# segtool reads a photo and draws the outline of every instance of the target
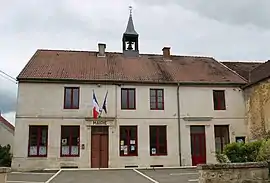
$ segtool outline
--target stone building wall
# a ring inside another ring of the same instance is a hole
[[[261,82],[250,87],[246,89],[245,88],[245,92],[246,113],[246,117],[247,115],[246,121],[248,128],[248,139],[251,140],[261,138],[266,133],[270,131],[270,80],[269,78],[268,80]]]
[[[206,165],[208,164],[200,165],[196,168],[199,170],[199,183],[265,183],[269,182],[268,177],[268,164],[266,163],[260,162],[262,163],[241,163],[219,164],[214,164]]]

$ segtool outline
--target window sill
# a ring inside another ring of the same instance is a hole
[[[120,157],[138,157],[138,155],[120,155]]]
[[[168,156],[168,154],[150,154],[150,156]]]
[[[149,109],[152,111],[164,111],[164,109]]]
[[[46,158],[47,158],[47,155],[41,155],[43,156],[39,155],[40,156],[36,155],[28,155],[27,158],[32,158],[30,159],[35,158],[43,158],[41,159]]]
[[[68,158],[81,157],[79,155],[60,155],[60,158]]]

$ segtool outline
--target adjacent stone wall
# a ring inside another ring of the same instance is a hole
[[[4,167],[0,167],[0,183],[6,183],[7,175],[7,173],[11,171],[11,169],[9,168]]]
[[[270,106],[270,79],[269,79],[256,84],[244,90],[245,101],[246,105],[246,116],[247,116],[246,120],[248,127],[248,139],[250,140],[257,139],[262,137],[268,132],[270,132],[270,112],[269,114]]]
[[[257,163],[238,163],[218,164],[214,164],[198,165],[197,169],[199,170],[199,183],[264,183],[268,182],[268,164],[265,162],[261,162]]]

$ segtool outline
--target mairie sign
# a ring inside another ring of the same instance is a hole
[[[96,125],[103,126],[114,126],[115,124],[115,118],[100,118],[96,119],[92,118],[85,118],[86,124],[88,126],[98,126]]]

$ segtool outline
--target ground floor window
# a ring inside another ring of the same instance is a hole
[[[167,139],[166,126],[150,126],[150,155],[167,155]]]
[[[137,134],[137,126],[120,126],[120,156],[137,156],[138,154]]]
[[[61,126],[61,156],[79,156],[80,144],[80,126]]]
[[[245,136],[237,136],[236,138],[235,136],[235,141],[241,143],[245,143],[246,139],[245,141]]]
[[[31,126],[30,124],[29,129],[29,139],[28,152],[28,156],[31,157],[46,157],[47,155],[47,150],[48,132],[48,126]]]
[[[229,139],[229,125],[216,125],[214,126],[215,136],[215,142],[216,152],[223,152],[224,149],[227,144],[229,144],[230,140]]]

